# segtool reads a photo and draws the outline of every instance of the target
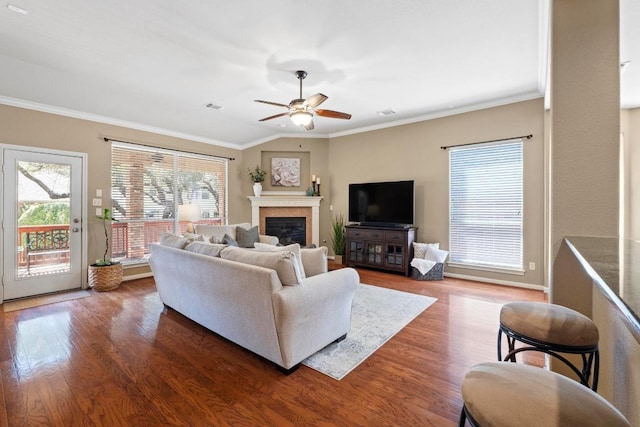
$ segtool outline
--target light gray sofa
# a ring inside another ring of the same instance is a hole
[[[311,265],[316,256],[300,256],[305,269],[311,273],[322,272],[302,279],[295,286],[283,285],[280,279],[282,271],[223,258],[245,259],[246,253],[253,252],[249,257],[279,258],[285,264],[291,253],[271,252],[272,256],[254,249],[223,248],[221,258],[152,243],[150,263],[160,298],[164,304],[203,326],[245,348],[277,364],[286,372],[292,372],[301,361],[331,343],[345,337],[350,329],[353,297],[359,282],[359,276],[354,269],[348,268],[327,272],[326,265],[326,247],[324,255],[325,266]],[[285,282],[297,281],[288,277]]]

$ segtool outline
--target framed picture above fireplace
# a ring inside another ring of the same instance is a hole
[[[271,169],[270,173],[272,186],[281,187],[300,187],[300,158],[289,158],[273,157],[271,160]]]
[[[260,164],[261,168],[268,171],[268,176],[266,181],[262,183],[263,190],[261,195],[305,195],[307,188],[311,186],[310,152],[306,151],[262,151]]]

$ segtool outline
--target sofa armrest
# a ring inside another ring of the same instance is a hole
[[[351,314],[353,299],[359,284],[359,275],[353,268],[344,268],[304,279],[298,286],[286,286],[273,294],[273,300],[279,339],[285,367],[290,368],[337,339],[348,333],[351,327]]]
[[[276,236],[263,235],[259,235],[259,242],[274,245],[278,245],[280,239]]]

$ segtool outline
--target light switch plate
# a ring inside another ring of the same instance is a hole
[[[102,209],[98,208],[96,208],[95,213],[96,211],[96,216],[98,217],[102,217]]]
[[[102,189],[96,189],[96,197],[102,197]]]
[[[92,203],[93,206],[102,206],[102,199],[100,198],[93,198]]]

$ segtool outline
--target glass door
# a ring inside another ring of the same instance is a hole
[[[3,152],[3,268],[3,299],[13,299],[82,287],[82,213],[83,157],[6,149]]]

